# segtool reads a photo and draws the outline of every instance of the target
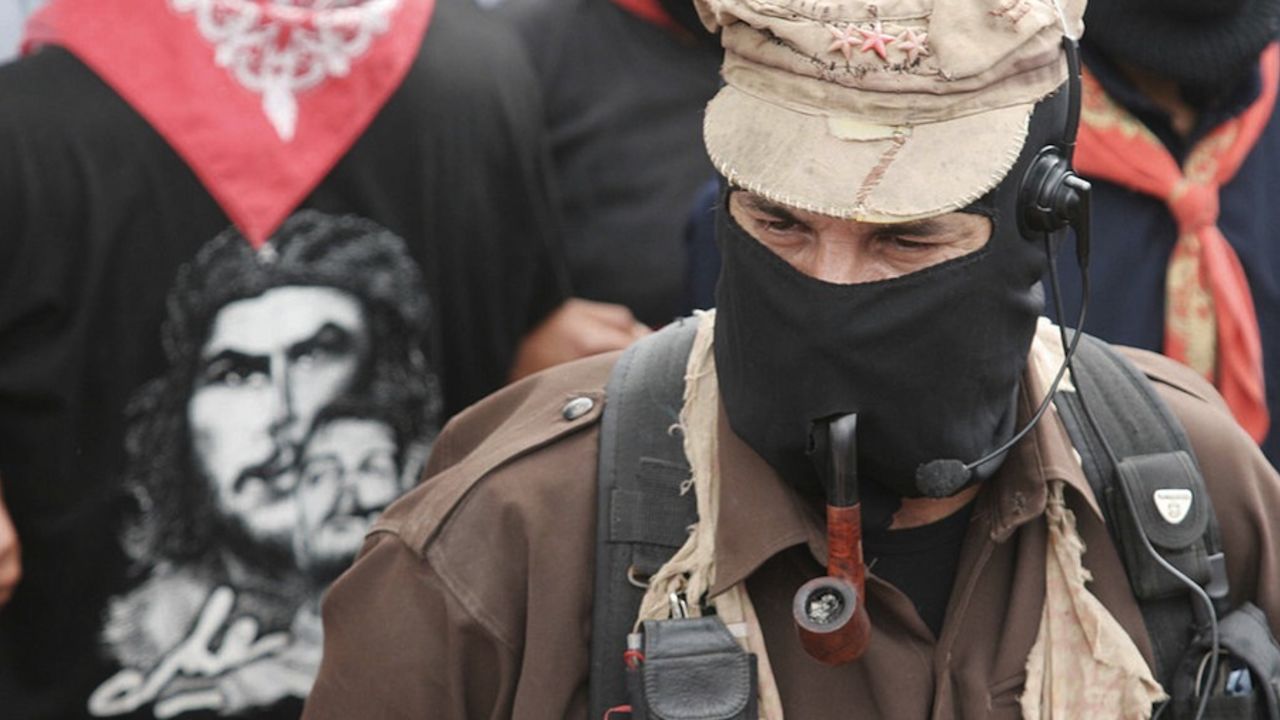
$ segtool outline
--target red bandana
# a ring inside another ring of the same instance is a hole
[[[73,53],[117,92],[174,148],[253,246],[259,248],[345,154],[402,81],[419,50],[434,7],[433,0],[53,0],[28,23],[24,49],[55,43]]]
[[[678,34],[687,34],[687,31],[676,22],[658,0],[613,0],[617,6],[647,22]]]
[[[1257,442],[1265,437],[1270,422],[1265,396],[1260,333],[1251,293],[1241,263],[1218,227],[1218,189],[1232,178],[1258,140],[1272,113],[1280,80],[1280,46],[1273,44],[1261,55],[1262,93],[1245,112],[1216,128],[1193,148],[1182,168],[1153,133],[1108,97],[1093,75],[1084,72],[1082,111],[1075,165],[1084,175],[1107,180],[1164,201],[1178,224],[1178,236],[1170,257],[1166,282],[1165,354],[1199,371],[1219,389],[1235,417]]]

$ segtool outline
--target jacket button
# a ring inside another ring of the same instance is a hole
[[[573,421],[578,419],[590,412],[594,407],[594,401],[588,397],[577,397],[570,400],[562,409],[562,415],[566,421]]]

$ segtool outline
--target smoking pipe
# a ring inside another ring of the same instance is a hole
[[[854,661],[862,655],[869,643],[871,625],[865,606],[865,565],[863,560],[860,504],[856,463],[856,413],[815,421],[811,433],[811,457],[820,476],[826,497],[827,539],[828,551],[827,576],[813,579],[801,586],[793,601],[793,615],[802,645],[811,656],[825,664],[838,665]]]

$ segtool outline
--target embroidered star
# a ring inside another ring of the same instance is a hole
[[[877,20],[869,30],[860,28],[856,31],[862,35],[862,43],[858,51],[865,53],[872,50],[883,60],[887,60],[887,44],[894,42],[894,36],[883,33],[881,21]]]
[[[861,32],[851,26],[847,26],[843,28],[839,28],[832,26],[827,26],[835,39],[833,43],[828,48],[827,52],[841,52],[844,56],[847,62],[851,62],[854,48],[862,39],[855,34]]]
[[[907,29],[896,37],[897,48],[906,53],[908,63],[913,63],[921,56],[927,56],[931,54],[927,44],[928,33],[917,33],[912,29]]]

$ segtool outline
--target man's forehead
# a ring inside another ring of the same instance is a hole
[[[881,231],[890,231],[898,233],[924,235],[943,231],[956,221],[961,220],[963,215],[968,214],[959,211],[900,222],[886,223],[868,222],[834,217],[794,207],[771,200],[758,194],[743,190],[733,190],[733,196],[738,198],[752,210],[783,218],[799,220],[818,219],[828,222],[848,223],[866,227]]]
[[[358,333],[365,325],[360,301],[353,294],[332,287],[312,286],[290,286],[271,289],[260,295],[231,302],[219,310],[210,329],[202,354],[208,356],[229,350],[251,354],[265,354],[311,338],[327,325]]]
[[[326,421],[315,430],[308,444],[309,447],[340,448],[347,447],[364,448],[389,445],[394,446],[394,437],[391,429],[385,422],[371,419],[343,417]]]

